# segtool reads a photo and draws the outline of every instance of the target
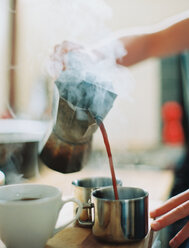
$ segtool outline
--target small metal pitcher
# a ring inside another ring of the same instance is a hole
[[[75,224],[82,227],[87,227],[91,228],[93,224],[92,223],[92,209],[88,207],[88,203],[91,203],[91,194],[94,190],[105,187],[110,186],[112,186],[112,178],[110,177],[90,177],[88,178],[83,178],[76,180],[73,181],[72,184],[74,187],[74,197],[80,201],[83,205],[83,209],[78,220],[77,220]],[[119,179],[116,180],[118,186],[122,186],[122,181]],[[74,204],[74,215],[78,207]]]

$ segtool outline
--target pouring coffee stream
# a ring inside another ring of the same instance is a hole
[[[96,121],[101,131],[104,141],[104,142],[106,149],[109,161],[110,170],[112,179],[112,183],[114,192],[115,200],[118,200],[119,199],[117,187],[115,172],[114,167],[112,155],[110,146],[109,141],[105,127],[101,119],[96,117]]]

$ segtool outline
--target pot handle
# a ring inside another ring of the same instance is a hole
[[[53,97],[52,108],[51,112],[52,110],[51,116],[52,114],[52,118],[49,122],[48,128],[44,136],[40,142],[39,141],[38,152],[39,155],[42,151],[50,136],[52,132],[54,125],[55,127],[56,122],[58,109],[59,99],[59,92],[56,85],[54,83],[53,93]]]

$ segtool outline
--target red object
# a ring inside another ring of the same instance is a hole
[[[163,139],[164,143],[173,144],[182,144],[184,141],[184,136],[182,124],[182,109],[179,103],[173,101],[171,102],[167,102],[163,105],[162,109],[163,127],[163,131],[162,136],[163,134]]]

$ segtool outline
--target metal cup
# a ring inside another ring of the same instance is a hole
[[[94,219],[93,223],[92,232],[96,238],[108,242],[122,243],[127,242],[138,241],[142,239],[147,235],[148,231],[148,193],[142,189],[138,188],[124,187],[118,187],[119,200],[115,200],[114,193],[112,187],[107,187],[96,190],[92,192],[92,199],[93,205],[91,204],[92,209],[94,206]]]
[[[112,178],[108,177],[93,177],[89,178],[86,178],[75,180],[71,183],[74,187],[74,197],[83,203],[83,211],[81,212],[80,217],[76,222],[75,224],[84,227],[92,227],[93,223],[92,222],[92,211],[90,206],[91,200],[91,193],[95,190],[103,187],[112,186]],[[121,180],[117,179],[117,185],[121,186],[122,184]],[[74,205],[74,215],[77,210],[77,205]]]

